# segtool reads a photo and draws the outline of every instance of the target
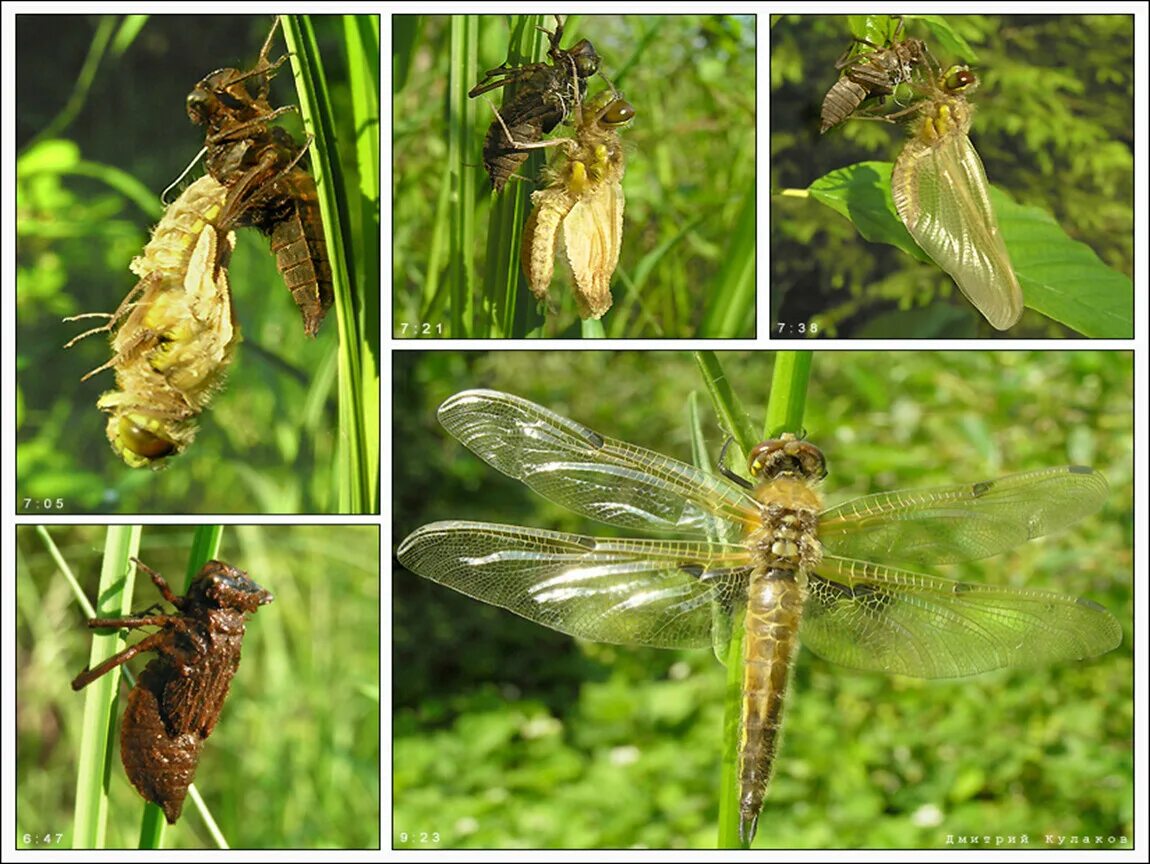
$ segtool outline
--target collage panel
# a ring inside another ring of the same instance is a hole
[[[1077,338],[1134,339],[1134,17],[1129,14],[1043,15],[884,15],[773,15],[770,36],[771,338]]]
[[[105,513],[378,513],[379,230],[379,16],[21,14],[17,16],[16,150],[17,397],[16,511],[23,516]]]
[[[375,525],[275,525],[189,526],[20,525],[16,530],[15,571],[18,730],[15,739],[15,824],[22,849],[168,848],[173,849],[378,849],[380,834],[379,527]],[[125,640],[140,652],[124,660]]]
[[[765,848],[975,848],[983,836],[1006,836],[1016,848],[1049,849],[1050,835],[1102,837],[1105,848],[1129,848],[1132,841],[1133,352],[981,351],[852,352],[395,352],[393,369],[393,847],[399,849],[715,848],[747,845]],[[781,742],[776,726],[789,681]],[[750,453],[742,442],[774,438]]]
[[[399,15],[394,17],[393,240],[393,338],[749,338],[756,336],[756,99],[757,15]]]

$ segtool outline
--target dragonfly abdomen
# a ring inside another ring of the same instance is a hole
[[[798,645],[797,637],[805,591],[806,575],[796,568],[756,571],[749,586],[744,641],[743,700],[739,760],[740,809],[740,834],[748,843],[753,834],[771,776],[781,729],[781,719],[790,670]]]

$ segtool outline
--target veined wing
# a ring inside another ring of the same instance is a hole
[[[1036,537],[1051,533],[1096,511],[1104,502],[1109,488],[1102,474],[1084,466],[1065,466],[1009,475],[994,481],[878,494],[856,499],[825,511],[820,517],[819,536],[829,554],[859,560],[889,560],[911,565],[945,563],[986,558]]]
[[[687,464],[637,446],[602,436],[587,427],[527,400],[498,391],[472,390],[455,394],[441,405],[437,416],[447,430],[492,467],[522,482],[551,500],[571,510],[609,524],[636,529],[687,533],[703,537],[717,517],[740,527],[759,522],[757,503],[735,486]]]
[[[496,605],[555,630],[589,640],[667,648],[698,648],[712,645],[712,620],[715,609],[730,609],[744,597],[749,573],[748,554],[742,547],[691,541],[610,539],[479,522],[451,521],[426,524],[407,537],[397,550],[400,563],[417,574],[479,600]]]
[[[980,159],[964,130],[968,124],[953,125],[932,140],[922,134],[908,141],[896,159],[892,173],[892,196],[899,216],[922,249],[951,276],[966,297],[996,329],[1005,330],[1014,325],[1022,314],[1023,298],[989,198],[987,177]],[[966,110],[964,105],[950,106],[953,111]]]
[[[1048,592],[955,582],[863,562],[827,558],[812,578],[799,636],[804,645],[822,658],[851,668],[925,678],[962,677],[1000,668],[1082,659],[1109,651],[1121,642],[1122,630],[1117,620],[1103,608],[1088,600]]]

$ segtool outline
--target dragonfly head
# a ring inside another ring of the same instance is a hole
[[[751,476],[759,480],[770,480],[782,476],[794,476],[813,481],[822,480],[827,474],[825,458],[821,450],[809,442],[798,439],[790,433],[784,433],[780,438],[767,440],[753,448],[749,458],[749,471]]]
[[[581,39],[570,48],[567,53],[573,61],[576,73],[579,78],[589,78],[597,72],[600,64],[600,58],[592,44],[587,39]]]

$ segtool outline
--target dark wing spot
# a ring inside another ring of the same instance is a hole
[[[814,591],[822,596],[827,605],[852,600],[858,603],[865,609],[879,610],[889,605],[892,599],[890,595],[880,588],[869,585],[849,586],[818,576],[812,578]]]
[[[602,449],[605,445],[605,439],[600,435],[592,430],[588,429],[586,430],[586,437],[588,441],[594,449]]]
[[[979,497],[986,494],[993,488],[994,484],[992,481],[985,481],[974,484],[972,488],[972,493],[974,497]]]

